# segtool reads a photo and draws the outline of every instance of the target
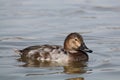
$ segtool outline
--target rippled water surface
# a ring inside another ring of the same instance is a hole
[[[120,80],[120,24],[120,1],[118,0],[0,0],[0,79],[3,80]],[[88,63],[84,64],[74,64],[74,66],[63,66],[53,65],[49,63],[31,62],[31,64],[29,64],[22,62],[18,60],[19,56],[12,50],[15,48],[22,49],[28,46],[42,44],[52,44],[63,45],[64,38],[71,32],[78,32],[83,35],[84,38],[87,46],[94,51],[92,54],[88,54],[90,58]],[[83,65],[82,67],[79,65]]]

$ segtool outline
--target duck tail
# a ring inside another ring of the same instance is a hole
[[[20,54],[18,55],[22,55],[22,50],[17,49],[13,49],[15,53]]]

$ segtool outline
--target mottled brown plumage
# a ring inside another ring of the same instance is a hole
[[[31,59],[35,60],[44,61],[53,61],[62,62],[77,61],[87,61],[88,59],[88,54],[87,56],[86,52],[92,52],[92,50],[89,50],[86,46],[81,35],[78,33],[73,33],[69,34],[66,38],[64,42],[64,46],[63,47],[58,45],[51,45],[45,44],[47,45],[41,45],[31,46],[26,48],[22,50],[14,50],[21,55],[21,59],[22,57]]]

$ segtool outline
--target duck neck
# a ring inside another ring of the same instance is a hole
[[[65,40],[64,45],[64,50],[66,51],[70,51],[70,49],[68,45],[69,44],[68,41]]]
[[[64,44],[64,50],[68,52],[74,51],[72,47],[69,45],[68,41],[65,41]]]

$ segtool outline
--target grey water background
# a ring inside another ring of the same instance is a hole
[[[55,80],[120,80],[120,1],[118,0],[0,0],[0,80]],[[71,32],[78,32],[83,35],[83,37],[87,46],[94,51],[92,54],[88,54],[90,58],[88,64],[86,68],[86,72],[82,74],[70,74],[64,73],[64,70],[62,66],[60,67],[53,66],[51,67],[23,67],[19,65],[25,64],[22,62],[18,62],[16,59],[20,57],[12,50],[15,48],[22,49],[28,46],[42,44],[54,44],[63,45],[64,38]],[[28,74],[34,74],[29,76],[28,75]]]

